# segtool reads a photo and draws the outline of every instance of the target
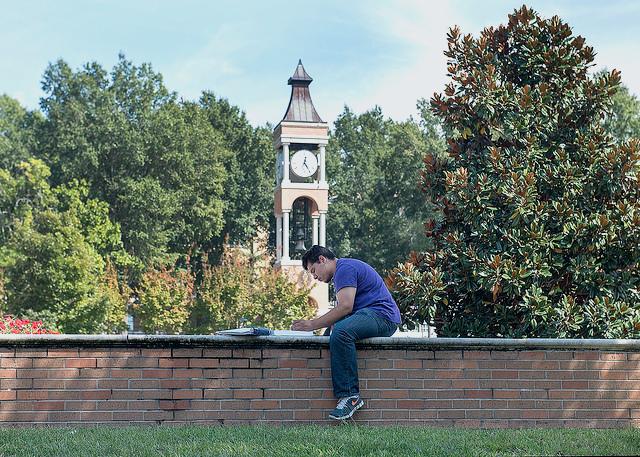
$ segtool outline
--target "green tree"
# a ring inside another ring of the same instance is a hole
[[[410,260],[389,278],[409,325],[427,318],[442,336],[639,337],[640,331],[640,145],[637,139],[618,144],[603,128],[601,120],[608,111],[621,79],[618,71],[590,78],[588,74],[595,52],[559,18],[544,19],[525,6],[509,16],[508,24],[485,29],[478,38],[461,35],[457,26],[450,30],[446,54],[451,82],[430,100],[434,112],[442,119],[448,142],[449,161],[428,154],[425,184],[431,199],[441,210],[444,218],[427,221],[426,226],[436,248]]]
[[[144,332],[152,334],[156,333],[173,334],[183,333],[193,306],[194,280],[193,274],[189,270],[175,269],[168,270],[164,268],[160,270],[149,270],[144,273],[137,289],[138,302],[134,304],[133,311],[139,318],[141,327]]]
[[[120,55],[120,60],[109,74],[96,63],[87,64],[75,73],[63,60],[50,65],[44,74],[42,105],[46,118],[39,132],[40,142],[46,158],[52,165],[52,182],[59,184],[75,179],[87,179],[91,197],[107,202],[110,208],[112,220],[120,224],[126,250],[147,264],[155,262],[170,263],[178,256],[198,250],[221,232],[224,220],[222,196],[226,174],[224,164],[229,154],[198,104],[177,101],[176,96],[165,88],[160,74],[154,72],[148,63],[137,67]]]
[[[308,297],[310,290],[309,284],[298,284],[279,271],[275,271],[271,266],[270,260],[261,257],[253,258],[243,253],[241,249],[226,246],[223,253],[221,265],[212,266],[205,264],[202,273],[202,279],[197,286],[195,307],[191,318],[193,331],[197,333],[211,333],[217,330],[236,327],[242,324],[249,326],[265,326],[271,328],[289,328],[294,319],[311,318],[316,312]]]
[[[254,237],[258,228],[268,229],[273,218],[273,172],[275,165],[275,154],[272,146],[270,129],[263,127],[253,128],[239,108],[230,104],[228,100],[216,97],[212,92],[204,92],[200,100],[200,105],[214,130],[222,136],[223,145],[231,152],[224,163],[227,176],[224,186],[224,226],[219,236],[212,240],[212,247],[220,251],[223,243],[241,244],[246,243]]]
[[[94,333],[118,331],[124,327],[125,299],[110,289],[108,262],[112,259],[127,264],[128,258],[122,247],[118,226],[110,223],[107,204],[87,198],[87,185],[77,182],[51,189],[47,181],[49,170],[40,160],[31,159],[18,165],[16,174],[0,169],[0,210],[9,215],[0,246],[0,269],[3,273],[7,312],[17,316],[42,319],[49,324],[53,324],[65,333]]]
[[[35,130],[42,117],[39,112],[30,112],[21,106],[18,101],[13,99],[6,95],[0,95],[0,168],[5,169],[10,169],[19,163],[33,156],[36,150],[36,139]]]
[[[617,92],[612,96],[612,105],[610,111],[605,118],[604,125],[605,130],[612,135],[617,142],[623,142],[635,138],[640,138],[640,101],[635,95],[631,94],[625,85],[621,84],[618,88]],[[607,72],[601,72],[599,76],[603,76]]]
[[[427,152],[441,149],[445,146],[438,133],[435,118],[424,109],[421,125],[411,119],[405,122],[396,122],[385,118],[378,107],[357,116],[347,108],[336,120],[327,155],[327,173],[330,184],[330,212],[327,223],[328,245],[334,248],[339,256],[352,256],[363,260],[380,270],[390,269],[399,261],[406,257],[411,250],[424,250],[428,242],[421,229],[424,219],[432,215],[419,186],[419,178],[423,163],[422,159]]]

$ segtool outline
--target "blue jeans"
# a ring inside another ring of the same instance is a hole
[[[331,368],[334,394],[336,398],[348,397],[359,394],[359,386],[355,342],[362,339],[373,337],[385,337],[390,336],[397,330],[397,324],[381,316],[371,309],[363,308],[335,323],[330,334],[330,344]]]

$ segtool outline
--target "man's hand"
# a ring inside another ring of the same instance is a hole
[[[301,331],[311,331],[316,329],[315,325],[314,325],[312,320],[295,320],[292,325],[291,328],[292,330]]]

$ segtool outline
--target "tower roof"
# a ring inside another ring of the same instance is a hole
[[[323,122],[316,110],[311,99],[309,90],[309,86],[313,79],[309,76],[300,59],[293,76],[288,79],[288,84],[292,86],[292,91],[288,107],[282,121],[321,123]]]

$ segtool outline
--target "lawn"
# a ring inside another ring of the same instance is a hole
[[[194,426],[150,427],[120,427],[0,429],[0,456],[153,456],[237,456],[265,457],[288,456],[296,457],[309,456],[319,457],[342,456],[437,456],[610,455],[638,455],[640,451],[640,431],[633,429],[601,430],[586,429],[482,430],[406,427],[366,427],[345,425],[337,427],[304,426],[288,427],[238,426],[216,427]]]

